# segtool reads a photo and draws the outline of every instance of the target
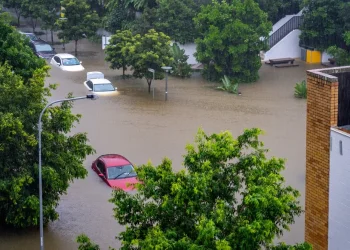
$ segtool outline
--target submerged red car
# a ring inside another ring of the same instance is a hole
[[[105,154],[107,155],[102,155],[97,158],[92,164],[92,168],[98,175],[102,179],[110,186],[114,188],[119,188],[125,191],[133,190],[135,187],[127,185],[129,184],[140,183],[137,179],[137,175],[132,164],[129,160],[122,156],[118,154]]]

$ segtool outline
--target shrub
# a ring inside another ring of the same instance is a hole
[[[192,70],[189,64],[187,63],[188,55],[185,55],[185,50],[180,48],[175,42],[171,47],[171,53],[174,59],[174,60],[171,66],[172,66],[172,75],[182,77],[182,78],[189,77],[191,76]]]
[[[218,89],[226,91],[230,93],[236,94],[240,93],[238,91],[238,85],[240,84],[236,83],[233,83],[233,81],[231,81],[225,74],[224,78],[221,79],[223,85],[216,88]]]
[[[295,87],[294,96],[298,98],[306,99],[307,97],[307,87],[306,82],[304,79],[302,82],[296,83]]]

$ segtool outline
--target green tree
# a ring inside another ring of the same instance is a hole
[[[260,51],[265,50],[267,45],[266,40],[272,27],[271,23],[267,19],[267,15],[262,11],[254,0],[234,0],[232,4],[222,1],[222,4],[214,0],[212,4],[203,6],[200,12],[194,20],[200,37],[196,39],[197,49],[195,55],[198,61],[203,63],[205,68],[204,73],[208,72],[210,61],[214,62],[213,70],[215,74],[214,76],[218,81],[224,74],[236,81],[247,82],[252,82],[258,79],[258,71],[261,66],[261,60],[259,56]]]
[[[164,79],[164,70],[160,68],[163,66],[168,66],[172,63],[173,59],[171,55],[170,48],[170,37],[161,32],[157,32],[151,28],[145,35],[141,36],[138,34],[135,36],[135,40],[138,41],[135,47],[135,52],[132,61],[133,76],[137,78],[141,78],[145,77],[149,86],[148,90],[150,93],[150,88],[153,78],[153,74],[147,70],[151,68],[155,70],[155,79]]]
[[[248,129],[236,139],[227,131],[210,135],[205,134],[203,130],[199,130],[194,144],[187,145],[184,160],[185,169],[177,172],[173,171],[171,161],[165,158],[160,165],[154,166],[150,163],[136,168],[138,178],[143,184],[136,184],[138,192],[134,195],[121,190],[114,191],[113,196],[110,202],[115,203],[114,216],[120,224],[126,226],[125,230],[117,237],[122,243],[121,249],[214,249],[222,250],[239,249],[245,250],[272,249],[278,250],[291,249],[312,249],[307,243],[290,246],[285,244],[273,245],[274,239],[282,234],[302,211],[298,200],[299,192],[291,187],[286,185],[281,172],[284,168],[285,160],[276,158],[267,159],[265,155],[267,151],[258,137],[262,131],[258,129]]]
[[[22,8],[22,4],[23,0],[4,0],[4,7],[13,9],[16,15],[17,19],[18,26],[20,26],[20,17],[21,17],[23,12]]]
[[[196,14],[196,6],[193,0],[160,0],[158,5],[157,10],[154,26],[157,31],[160,31],[171,37],[171,39],[182,44],[189,42],[193,42],[197,36],[196,31],[193,20]]]
[[[59,17],[58,13],[60,12],[60,0],[46,0],[44,3],[42,13],[43,11],[41,18],[43,22],[41,28],[42,29],[49,29],[51,34],[51,40],[52,46],[54,43],[53,32],[57,30],[57,23],[56,23]]]
[[[118,32],[110,37],[109,43],[106,47],[105,52],[107,55],[105,59],[106,61],[110,62],[110,68],[114,69],[118,69],[122,68],[123,72],[123,77],[125,77],[125,71],[129,65],[131,66],[135,50],[136,43],[138,42],[130,30],[125,30],[123,31],[116,31]]]
[[[302,2],[302,0],[256,0],[259,5],[260,8],[268,14],[269,19],[272,23],[276,23],[277,22],[286,15],[299,13]]]
[[[38,129],[37,124],[40,113],[47,103],[47,98],[50,94],[50,89],[55,87],[55,84],[45,88],[45,81],[49,68],[42,59],[37,58],[27,45],[27,41],[15,29],[5,22],[1,14],[0,23],[0,128],[0,223],[15,227],[26,227],[37,226],[39,222],[38,177],[38,154],[37,139]],[[76,178],[82,178],[86,176],[87,172],[83,164],[85,156],[93,152],[92,147],[87,144],[87,137],[85,133],[79,133],[68,136],[72,127],[79,121],[81,115],[74,115],[71,111],[72,103],[63,103],[62,105],[49,108],[43,117],[43,127],[42,140],[44,147],[42,151],[43,167],[43,203],[45,224],[59,217],[55,209],[58,204],[60,196],[66,192],[71,181]]]
[[[92,11],[90,7],[85,0],[63,0],[61,4],[64,8],[63,12],[65,15],[66,20],[58,20],[57,23],[61,30],[58,34],[58,38],[62,39],[75,42],[75,55],[77,55],[77,45],[79,40],[85,37],[96,35],[95,34],[99,26],[99,19],[98,14],[94,11]]]
[[[33,31],[34,33],[39,19],[43,16],[44,12],[44,4],[46,0],[22,0],[21,8],[22,10],[23,16],[30,19]]]
[[[301,30],[302,32],[300,36],[301,44],[321,50],[325,50],[329,47],[334,45],[342,47],[343,41],[344,28],[344,24],[341,19],[340,15],[342,7],[341,0],[305,0],[304,5],[305,5],[304,16],[304,21]]]
[[[25,82],[32,77],[35,70],[41,68],[45,65],[45,60],[41,59],[36,56],[28,45],[28,40],[24,39],[23,35],[19,34],[14,27],[9,26],[10,20],[7,15],[8,14],[4,13],[0,15],[0,63],[1,65],[7,62],[12,66],[14,73],[21,76]]]
[[[192,76],[191,75],[192,71],[191,67],[187,62],[189,56],[185,55],[185,50],[180,48],[176,43],[173,43],[172,47],[171,45],[171,53],[174,60],[173,61],[171,65],[172,67],[171,75],[178,76],[183,78]]]
[[[12,73],[11,67],[6,64],[0,67],[0,198],[0,223],[16,227],[24,227],[37,226],[39,221],[38,176],[38,160],[37,141],[36,137],[38,132],[37,121],[41,111],[47,103],[46,99],[50,94],[49,88],[45,88],[44,80],[48,70],[48,66],[36,70],[32,78],[25,84],[20,76]],[[85,157],[93,152],[92,147],[87,144],[87,135],[82,133],[67,136],[74,124],[79,121],[81,115],[74,115],[71,111],[72,103],[64,103],[60,106],[49,108],[43,118],[43,125],[42,141],[45,146],[42,152],[43,166],[43,208],[45,224],[58,218],[58,214],[55,210],[59,202],[60,196],[66,193],[70,182],[77,178],[83,178],[88,174],[83,164]]]

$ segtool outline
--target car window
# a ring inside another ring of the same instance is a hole
[[[90,89],[94,88],[93,87],[93,85],[91,81],[87,81],[87,84]]]
[[[78,59],[74,57],[75,58],[63,58],[63,65],[66,66],[80,65],[80,63]]]
[[[106,175],[105,167],[102,161],[98,160],[97,164],[96,165],[97,167],[100,171],[102,173],[105,175]]]
[[[113,85],[109,83],[105,83],[107,84],[95,84],[94,86],[94,90],[92,91],[97,92],[113,91],[115,90],[115,89]]]
[[[36,44],[35,47],[36,47],[36,51],[38,52],[53,51],[52,47],[48,44]]]
[[[61,61],[59,57],[55,56],[54,55],[54,59],[57,63],[61,63]]]

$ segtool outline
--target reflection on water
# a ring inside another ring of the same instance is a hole
[[[145,163],[150,159],[157,165],[165,155],[173,160],[173,166],[176,171],[182,168],[182,157],[186,143],[193,142],[195,133],[200,125],[208,133],[230,130],[237,137],[245,128],[256,127],[262,128],[266,133],[262,138],[271,155],[288,159],[285,174],[287,182],[300,190],[302,195],[301,201],[304,206],[305,158],[305,126],[306,104],[304,100],[298,100],[293,97],[295,83],[304,79],[307,66],[300,62],[300,67],[278,69],[264,64],[260,72],[261,79],[256,83],[239,86],[243,96],[231,95],[214,89],[215,84],[205,82],[198,74],[187,80],[169,78],[169,86],[168,102],[164,101],[165,80],[158,80],[151,84],[155,87],[155,94],[153,98],[144,79],[120,79],[121,71],[109,70],[99,43],[94,45],[84,42],[79,45],[78,59],[82,61],[86,71],[80,72],[63,72],[56,68],[51,70],[47,83],[60,83],[50,100],[66,97],[69,92],[73,92],[74,96],[84,95],[89,93],[83,84],[87,71],[101,71],[118,88],[117,95],[101,97],[97,101],[83,100],[75,102],[74,111],[83,115],[80,123],[74,128],[73,132],[81,131],[88,132],[89,138],[97,153],[87,158],[85,164],[90,174],[86,179],[75,181],[68,190],[68,194],[63,196],[58,209],[60,220],[50,224],[45,230],[45,249],[69,250],[76,249],[75,237],[81,233],[85,233],[100,244],[102,249],[107,249],[109,244],[119,248],[119,244],[114,238],[123,228],[113,219],[112,206],[108,201],[112,190],[96,175],[92,173],[91,162],[99,155],[109,153],[122,154],[136,165]],[[0,230],[0,249],[26,250],[39,249],[39,230],[30,230],[15,232]],[[288,243],[292,243],[303,240],[304,230],[304,218],[299,218],[290,233],[286,233],[283,239]],[[74,48],[70,45],[66,45],[66,52],[71,53]]]

